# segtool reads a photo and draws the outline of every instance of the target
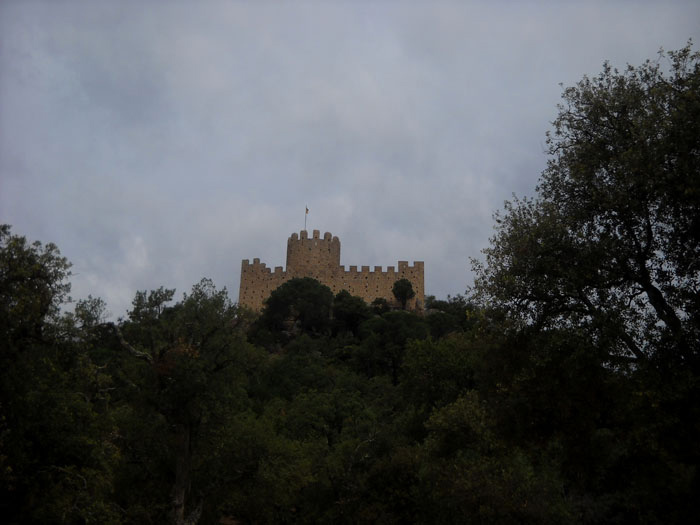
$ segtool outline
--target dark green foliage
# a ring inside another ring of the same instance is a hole
[[[420,316],[403,311],[388,312],[382,316],[377,316],[364,322],[359,328],[359,335],[361,342],[355,353],[354,361],[357,369],[371,377],[378,374],[389,374],[394,385],[398,384],[399,373],[408,341],[416,339],[425,339],[428,335],[426,323]]]
[[[460,295],[448,296],[447,300],[437,300],[432,296],[427,296],[425,307],[428,324],[430,325],[430,333],[435,338],[440,338],[452,332],[461,332],[467,330],[473,326],[475,317],[475,309],[464,296]]]
[[[60,254],[56,246],[50,243],[44,246],[39,241],[29,244],[24,237],[12,235],[9,225],[0,225],[0,336],[6,345],[3,357],[9,357],[17,350],[16,345],[26,343],[40,342],[48,320],[55,318],[59,308],[70,290],[68,281],[70,264]]]
[[[421,482],[430,489],[425,493],[427,512],[422,517],[425,522],[448,523],[462,523],[466,515],[472,523],[565,523],[572,520],[564,495],[564,484],[551,465],[533,462],[533,456],[514,445],[502,441],[493,425],[487,406],[475,392],[468,392],[453,403],[433,412],[427,424],[428,436],[420,448],[422,456]]]
[[[371,306],[375,314],[381,315],[391,310],[389,303],[385,298],[377,298],[372,301]]]
[[[173,306],[167,306],[173,295],[172,291],[160,289],[146,295],[144,291],[137,294],[129,321],[122,326],[123,337],[122,346],[134,363],[125,363],[124,372],[139,389],[129,406],[138,410],[132,417],[146,418],[155,434],[137,424],[134,428],[136,435],[126,438],[139,444],[130,460],[147,465],[160,456],[160,462],[152,465],[151,480],[157,476],[160,487],[169,487],[172,504],[154,510],[149,519],[162,519],[167,515],[174,523],[182,523],[189,514],[198,512],[209,492],[220,489],[219,485],[226,476],[216,468],[218,456],[226,453],[236,432],[236,415],[250,407],[246,389],[251,378],[255,378],[262,359],[246,342],[243,334],[236,329],[237,309],[230,301],[225,290],[217,290],[211,281],[205,279],[193,287],[192,292]],[[147,508],[139,492],[124,504],[131,508]],[[126,476],[137,474],[125,472]]]
[[[438,340],[415,340],[408,344],[403,366],[404,378],[401,384],[407,395],[416,406],[426,405],[430,409],[455,401],[462,393],[475,388],[475,369],[478,365],[475,361],[481,357],[474,348],[463,338],[454,336]]]
[[[413,289],[412,283],[407,279],[403,278],[396,281],[392,287],[392,292],[395,298],[401,303],[402,309],[406,310],[406,305],[408,301],[415,296],[415,292]]]
[[[700,56],[687,48],[670,55],[670,72],[664,75],[661,62],[648,62],[637,68],[630,66],[621,73],[606,65],[599,77],[583,79],[577,86],[565,89],[554,131],[548,138],[551,160],[541,179],[536,200],[514,200],[498,218],[498,232],[486,254],[488,267],[478,267],[477,289],[486,292],[485,300],[501,304],[536,326],[574,326],[595,332],[597,337],[606,338],[611,360],[619,362],[620,356],[639,360],[659,359],[672,366],[682,361],[698,363],[700,331],[696,298],[700,283],[696,262],[700,253],[700,194],[698,190],[700,134],[697,117],[700,113]]]
[[[551,158],[534,200],[514,200],[497,219],[497,233],[486,252],[487,266],[477,265],[476,293],[483,306],[496,307],[511,322],[512,332],[499,347],[507,374],[492,386],[504,431],[520,442],[547,443],[564,472],[577,472],[568,479],[570,505],[579,520],[593,522],[686,522],[694,512],[686,498],[699,488],[697,446],[700,357],[697,291],[700,287],[700,274],[697,270],[699,218],[700,142],[700,56],[687,48],[651,62],[619,72],[606,65],[600,75],[565,90],[555,128],[548,141]]]
[[[69,265],[54,245],[29,244],[24,237],[12,235],[8,226],[1,226],[0,234],[0,514],[6,523],[27,522],[118,522],[118,511],[111,501],[113,469],[119,454],[113,440],[114,426],[108,411],[111,378],[91,361],[89,354],[93,337],[91,329],[100,311],[98,306],[79,303],[77,318],[59,316],[59,309],[69,289],[67,279]]]
[[[272,292],[266,302],[260,321],[262,326],[273,332],[285,335],[287,339],[301,332],[309,334],[325,334],[330,327],[330,318],[333,295],[330,288],[311,278],[296,278],[288,281]]]
[[[333,304],[334,334],[349,332],[355,335],[361,323],[374,315],[372,311],[361,297],[353,296],[345,290],[343,290],[334,297]]]

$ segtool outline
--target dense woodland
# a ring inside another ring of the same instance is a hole
[[[69,302],[70,266],[53,244],[31,243],[5,225],[0,230],[0,510],[3,523],[692,523],[699,517],[700,411],[700,58],[689,46],[620,72],[606,65],[600,75],[566,88],[548,139],[549,162],[533,199],[512,199],[495,218],[495,233],[481,261],[473,261],[476,281],[464,295],[428,300],[424,317],[332,291],[312,279],[293,279],[274,292],[260,316],[241,309],[207,278],[181,296],[164,287],[136,293],[127,317],[109,322],[101,298]]]

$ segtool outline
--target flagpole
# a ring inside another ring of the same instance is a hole
[[[307,222],[308,211],[308,206],[305,206],[305,215],[304,230],[306,230]]]

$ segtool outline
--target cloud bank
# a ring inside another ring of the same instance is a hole
[[[492,215],[512,194],[531,195],[546,161],[543,144],[564,85],[572,85],[585,74],[596,74],[606,59],[619,68],[655,57],[659,48],[676,49],[700,35],[700,7],[694,2],[588,2],[580,5],[549,2],[325,3],[162,3],[10,2],[0,4],[0,221],[13,224],[14,232],[57,245],[73,263],[73,297],[101,296],[115,317],[124,315],[136,290],[167,286],[184,292],[205,275],[237,296],[241,259],[258,257],[272,266],[284,264],[287,236],[303,227],[305,205],[310,207],[308,227],[340,236],[343,265],[394,265],[398,259],[426,261],[426,293],[441,296],[463,292],[471,283],[468,257],[478,257],[492,232]]]

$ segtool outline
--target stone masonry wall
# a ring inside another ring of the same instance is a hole
[[[362,266],[360,270],[355,266],[350,266],[347,271],[340,263],[340,240],[327,232],[321,239],[319,230],[314,230],[310,239],[306,230],[302,230],[299,235],[293,233],[288,240],[287,253],[287,270],[276,266],[273,271],[257,259],[253,259],[252,265],[248,259],[242,260],[239,298],[239,303],[256,311],[261,311],[265,300],[272,291],[288,280],[298,277],[312,277],[328,287],[336,294],[345,288],[351,295],[362,297],[368,304],[377,298],[384,298],[394,306],[399,306],[392,293],[393,284],[399,279],[406,278],[411,282],[416,295],[407,303],[407,308],[418,311],[423,311],[424,295],[424,262],[416,261],[412,266],[406,261],[398,261],[398,269],[390,265],[384,272],[381,266],[376,266],[371,271],[369,266]]]

